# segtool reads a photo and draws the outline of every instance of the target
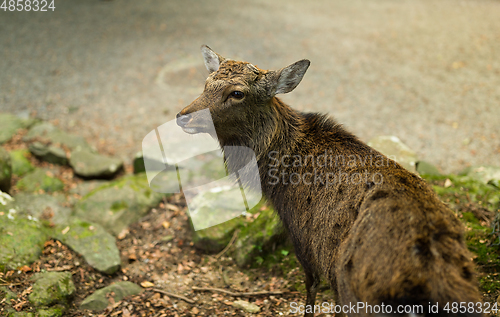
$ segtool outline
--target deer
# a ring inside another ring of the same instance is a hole
[[[207,119],[197,115],[202,110],[209,110],[217,140],[221,147],[236,146],[249,148],[255,153],[262,192],[271,203],[287,231],[305,275],[306,297],[304,317],[314,316],[317,291],[322,277],[328,281],[337,301],[344,306],[359,304],[392,306],[392,313],[410,316],[435,314],[440,315],[483,316],[480,309],[468,310],[464,313],[447,311],[445,305],[462,302],[479,307],[481,302],[473,261],[465,243],[463,225],[451,209],[444,204],[425,180],[403,168],[400,164],[370,147],[330,117],[317,113],[306,113],[295,110],[275,96],[293,91],[302,80],[310,64],[309,60],[303,59],[278,70],[263,70],[250,63],[224,58],[204,44],[201,49],[204,62],[209,74],[202,94],[176,115],[176,122],[187,134],[209,133]],[[342,309],[341,314],[367,316],[390,314],[363,310]],[[396,312],[397,305],[419,305],[425,308],[421,311]],[[248,159],[230,160],[226,158],[228,170],[238,170]]]

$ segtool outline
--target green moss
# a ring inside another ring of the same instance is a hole
[[[0,270],[9,269],[16,269],[24,265],[29,265],[38,259],[41,254],[43,243],[47,240],[47,235],[38,223],[30,220],[21,218],[17,219],[8,219],[7,216],[0,216]]]
[[[117,202],[113,202],[110,209],[111,209],[112,212],[115,213],[124,209],[127,209],[128,207],[128,206],[127,202],[123,201],[115,201]]]
[[[6,298],[4,299],[8,302],[10,302],[11,299],[17,299],[17,294],[11,291],[11,290],[4,286],[0,286],[0,298]]]
[[[35,192],[41,189],[46,192],[50,192],[59,191],[64,189],[64,185],[62,181],[57,178],[53,177],[47,175],[45,171],[41,169],[37,169],[27,174],[17,183],[17,187],[21,190],[31,192]]]
[[[29,156],[31,155],[29,151],[25,150],[15,150],[10,152],[11,159],[12,163],[12,172],[13,174],[18,176],[22,176],[34,170],[34,167],[28,159]]]
[[[490,183],[486,184],[466,176],[452,175],[423,175],[423,178],[427,180],[443,201],[449,204],[453,208],[461,204],[469,203],[471,202],[476,203],[492,211],[497,211],[500,207],[500,191],[496,186]],[[451,182],[447,187],[444,186],[447,179]]]
[[[489,274],[480,278],[480,286],[483,291],[483,292],[488,293],[494,292],[495,293],[499,291],[500,291],[500,282],[499,278],[498,273],[493,273],[495,274]]]
[[[431,184],[438,195],[441,199],[457,212],[459,217],[466,227],[465,234],[466,243],[469,250],[473,253],[474,261],[477,267],[480,288],[483,294],[488,294],[487,298],[494,300],[500,291],[500,279],[498,275],[500,272],[500,247],[494,244],[498,242],[498,230],[494,230],[496,234],[492,234],[492,228],[485,226],[486,223],[477,219],[467,206],[476,206],[477,209],[485,208],[497,215],[493,223],[499,225],[498,211],[500,207],[500,191],[494,182],[485,183],[464,175],[444,175],[440,176],[422,175]]]
[[[478,225],[479,223],[478,219],[476,218],[472,212],[463,212],[462,214],[463,220],[472,224],[474,224]]]

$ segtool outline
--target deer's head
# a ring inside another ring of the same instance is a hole
[[[207,46],[202,46],[201,50],[209,75],[206,81],[204,91],[199,97],[177,114],[177,123],[186,133],[210,133],[209,128],[213,125],[207,120],[212,120],[217,135],[212,137],[217,137],[222,144],[249,144],[254,142],[256,134],[262,133],[262,128],[272,123],[276,109],[272,100],[276,94],[288,93],[294,89],[300,82],[310,64],[309,60],[301,60],[291,65],[276,71],[263,70],[249,63],[227,59],[216,53]],[[197,111],[209,109],[211,117],[198,115]]]

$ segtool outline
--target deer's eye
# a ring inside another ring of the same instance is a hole
[[[242,99],[244,97],[244,93],[240,91],[235,91],[231,92],[229,96],[236,99]]]

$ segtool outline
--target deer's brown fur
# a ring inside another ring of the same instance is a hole
[[[320,276],[327,278],[342,304],[362,302],[372,305],[416,304],[425,307],[424,314],[428,314],[428,306],[439,302],[440,314],[445,314],[442,309],[447,302],[480,302],[471,257],[464,242],[462,225],[451,210],[444,205],[425,181],[368,146],[331,119],[319,114],[297,112],[274,96],[291,91],[298,85],[309,65],[309,61],[303,60],[277,71],[262,70],[248,63],[228,60],[204,46],[202,50],[207,68],[210,72],[203,94],[178,114],[178,124],[190,133],[206,132],[203,120],[197,117],[196,110],[209,109],[221,147],[232,145],[249,147],[256,153],[263,193],[272,203],[289,234],[306,275],[307,305],[314,305]],[[325,154],[331,159],[325,164],[292,164],[295,158],[322,158]],[[277,180],[274,172],[309,176],[297,183],[285,178]],[[315,177],[318,173],[330,176],[330,183]],[[367,176],[360,181],[351,179],[356,173]],[[334,183],[332,175],[337,175]]]

